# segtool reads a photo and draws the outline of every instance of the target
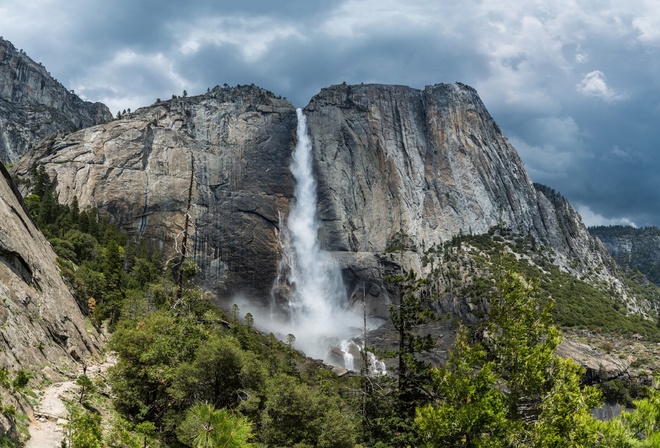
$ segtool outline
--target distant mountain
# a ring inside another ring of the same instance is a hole
[[[660,229],[656,227],[635,228],[630,226],[607,226],[589,227],[589,232],[600,239],[610,253],[621,266],[638,269],[642,273],[653,283],[660,286]]]
[[[79,129],[106,122],[112,119],[112,114],[105,104],[84,101],[53,78],[41,64],[35,62],[21,50],[17,50],[9,41],[0,38],[0,161],[7,163],[15,161],[41,139],[60,133],[69,133]]]

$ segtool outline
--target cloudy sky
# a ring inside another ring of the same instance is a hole
[[[493,117],[520,153],[533,180],[551,186],[567,196],[588,225],[630,223],[640,226],[660,224],[660,184],[658,151],[660,143],[660,5],[656,0],[461,0],[239,0],[207,0],[180,2],[161,0],[2,0],[0,7],[0,34],[48,69],[54,77],[86,99],[104,102],[114,111],[143,106],[186,90],[189,95],[199,94],[216,85],[257,84],[303,107],[322,87],[343,82],[403,84],[418,88],[434,83],[460,81],[476,88]]]

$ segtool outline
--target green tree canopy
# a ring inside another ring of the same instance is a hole
[[[262,422],[261,438],[267,446],[289,446],[331,448],[349,448],[355,446],[355,427],[346,415],[341,410],[336,398],[323,395],[292,377],[278,374],[269,381],[267,397]]]
[[[178,426],[177,433],[178,439],[186,445],[196,448],[244,448],[252,446],[249,441],[252,436],[252,427],[246,418],[232,414],[226,409],[215,409],[213,405],[198,403],[187,410],[183,422]]]
[[[551,303],[542,301],[537,293],[537,287],[512,270],[507,270],[499,280],[497,286],[498,293],[491,301],[491,309],[481,334],[476,334],[473,341],[469,340],[466,331],[460,330],[446,366],[434,372],[434,391],[439,398],[434,403],[418,409],[416,422],[423,440],[429,446],[489,447],[494,446],[572,447],[592,447],[599,438],[599,424],[589,412],[600,404],[600,391],[593,386],[581,386],[580,379],[584,371],[574,361],[561,359],[554,354],[561,337],[550,316]]]

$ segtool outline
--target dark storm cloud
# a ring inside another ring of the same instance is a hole
[[[289,99],[297,106],[304,106],[322,87],[332,84],[370,82],[403,84],[418,88],[434,83],[461,81],[477,88],[487,107],[521,155],[533,180],[560,190],[580,210],[587,224],[633,222],[639,225],[660,224],[658,160],[660,105],[660,12],[652,1],[636,0],[620,6],[592,0],[559,0],[543,4],[502,0],[498,2],[417,0],[342,0],[315,2],[304,0],[277,2],[269,0],[166,2],[152,0],[103,2],[83,0],[26,2],[7,0],[0,5],[0,34],[46,66],[56,78],[86,98],[106,102],[113,111],[134,108],[180,93],[199,94],[218,84],[257,84]]]

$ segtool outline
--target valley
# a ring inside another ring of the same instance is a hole
[[[506,446],[550,446],[548,441],[578,437],[582,446],[619,446],[637,436],[635,422],[648,417],[640,411],[659,399],[654,377],[660,362],[659,291],[652,266],[631,254],[647,237],[621,237],[622,229],[587,229],[573,206],[555,189],[532,182],[518,154],[488,112],[475,89],[461,83],[429,85],[422,89],[380,84],[335,85],[322,89],[303,109],[256,85],[217,86],[200,95],[173,96],[112,119],[105,105],[83,102],[5,40],[1,40],[0,93],[13,112],[0,115],[0,121],[22,117],[5,126],[0,157],[12,165],[0,180],[0,261],[2,409],[3,446],[26,444],[25,420],[41,412],[27,387],[53,392],[53,383],[81,386],[80,400],[68,399],[69,446],[200,446],[272,446],[379,447],[461,442],[476,437]],[[101,392],[80,366],[108,351],[118,358]],[[604,402],[639,408],[627,417],[600,422],[590,412]],[[471,415],[484,415],[479,426],[469,422]],[[556,422],[572,418],[573,426]]]

